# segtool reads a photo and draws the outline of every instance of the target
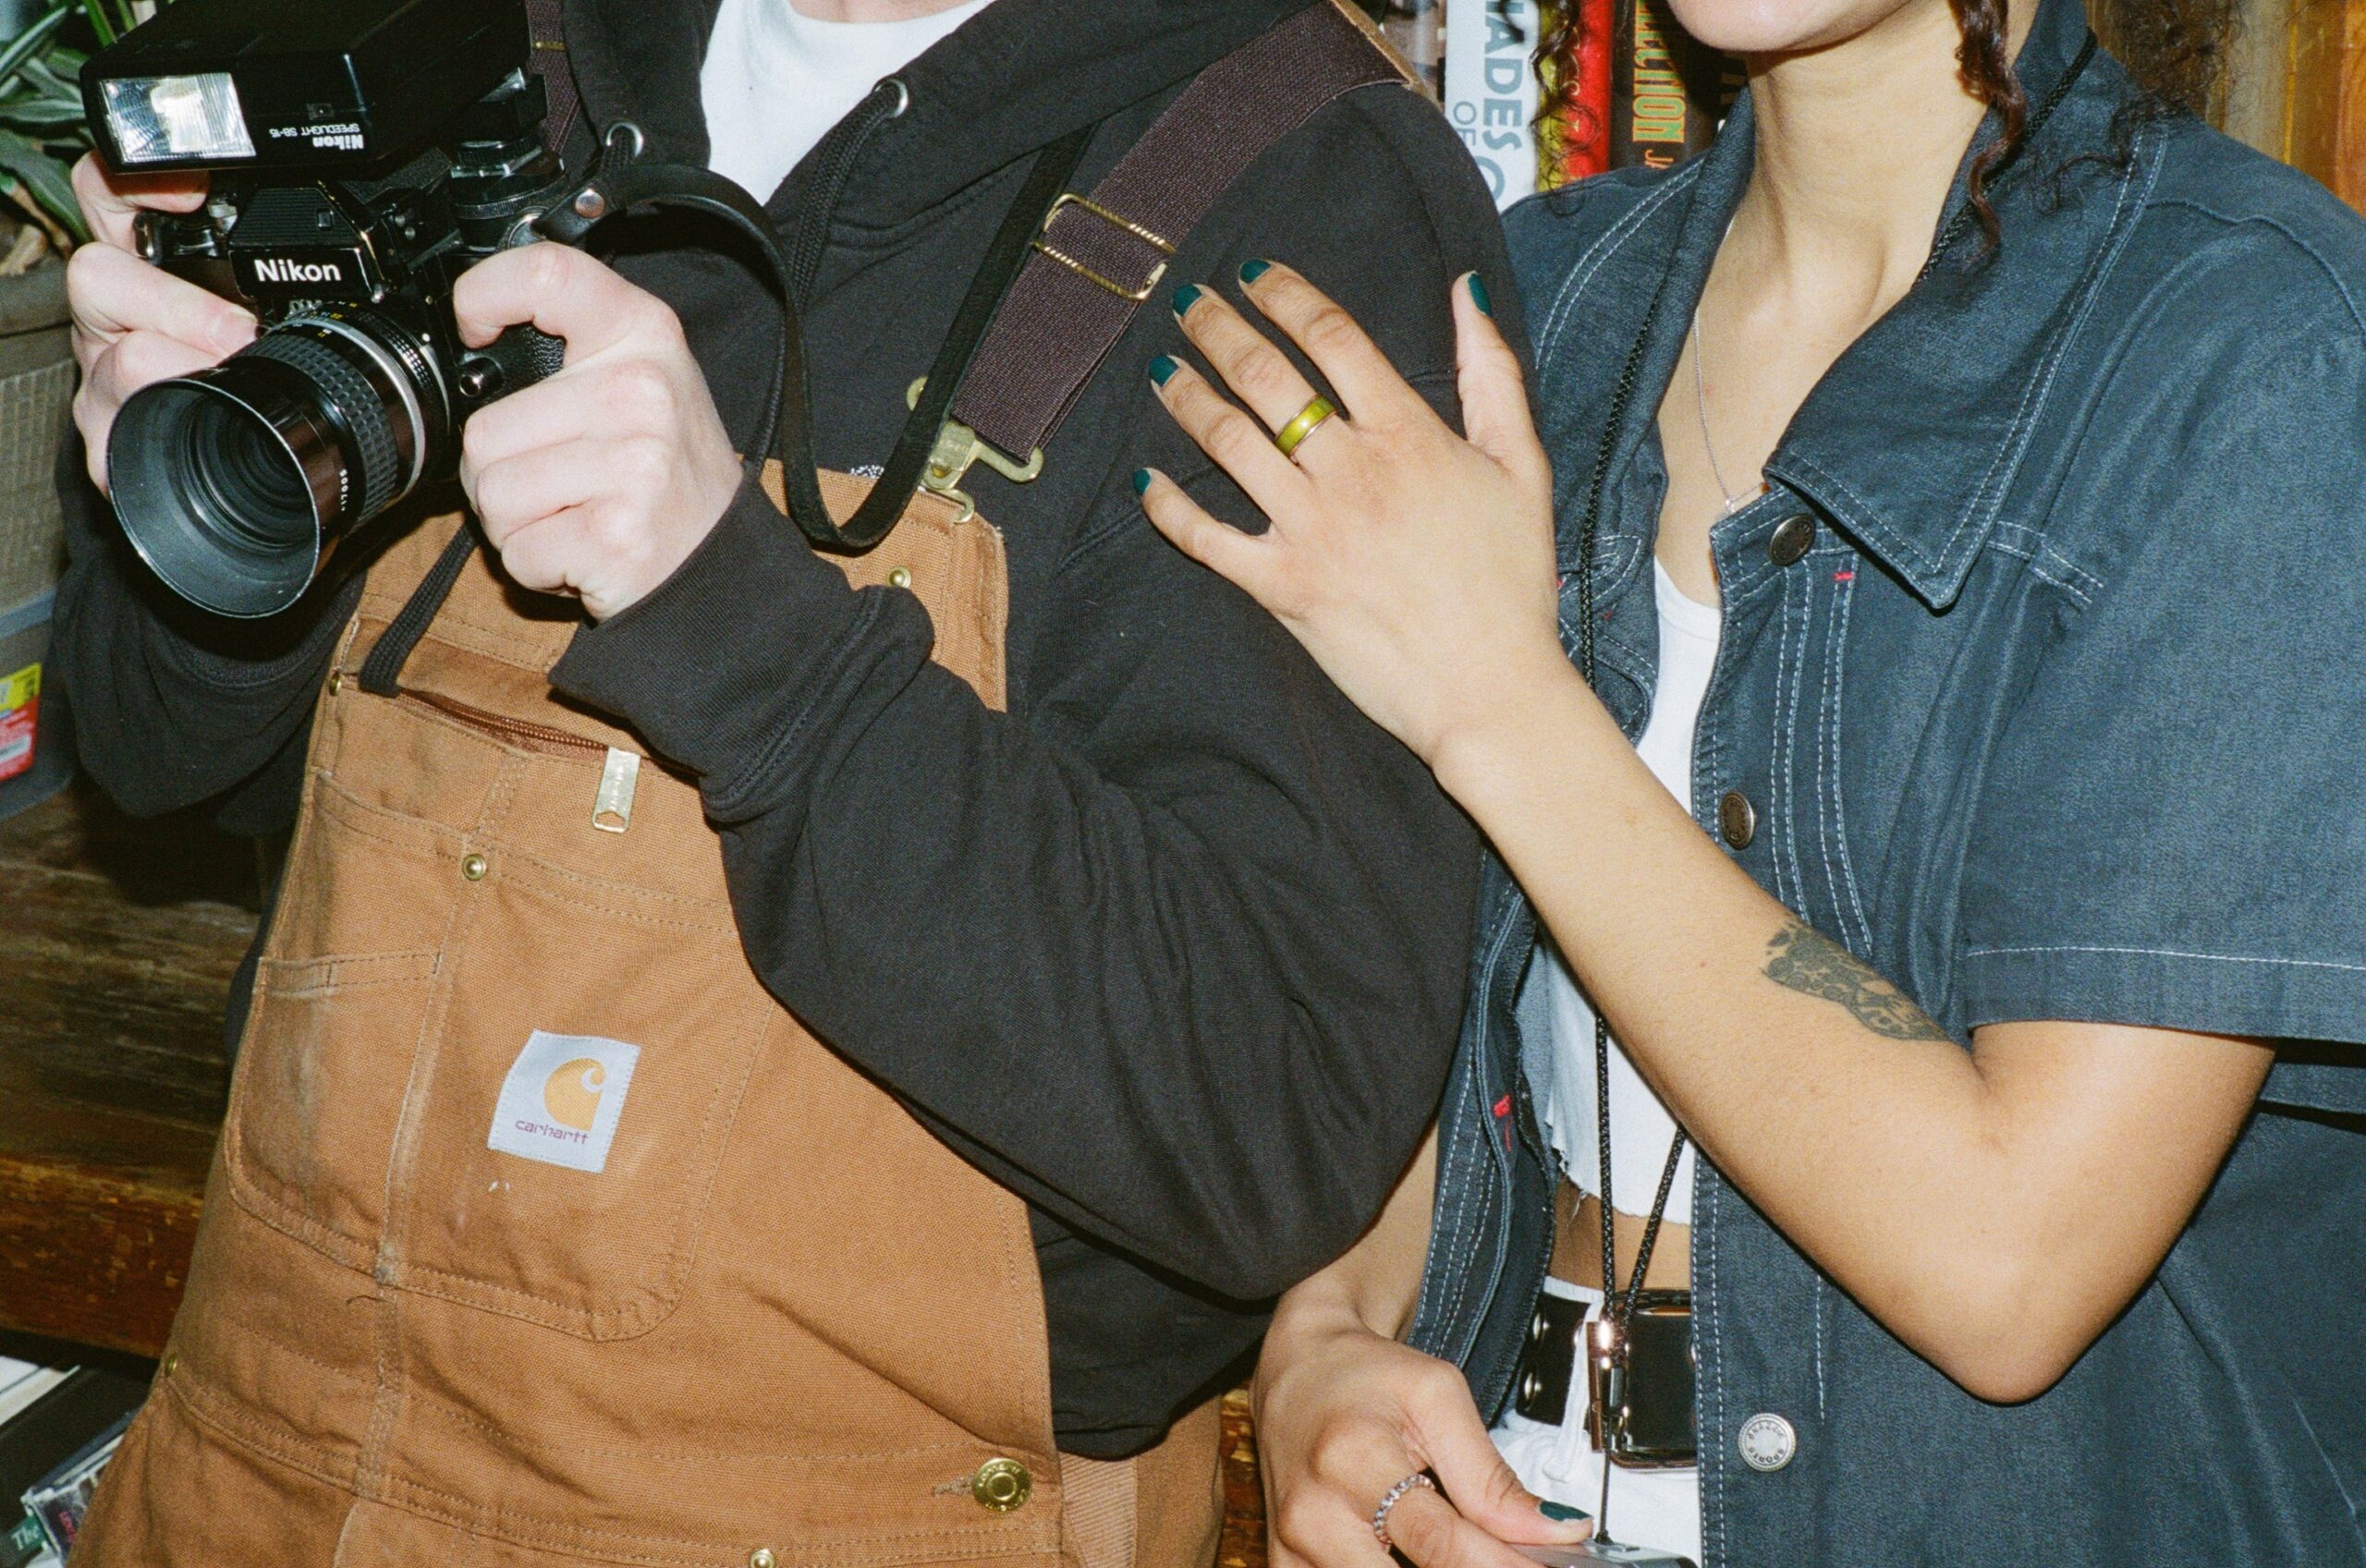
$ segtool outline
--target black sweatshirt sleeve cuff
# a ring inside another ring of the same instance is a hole
[[[925,614],[909,595],[851,589],[841,572],[819,557],[751,478],[699,548],[659,588],[612,618],[579,629],[550,676],[557,690],[629,723],[659,754],[699,775],[709,810],[726,822],[764,808],[794,769],[800,745],[828,715],[843,710],[855,688],[888,671],[915,669],[928,656],[933,635]]]

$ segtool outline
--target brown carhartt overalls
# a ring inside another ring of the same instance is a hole
[[[1220,1513],[1213,1406],[1184,1421],[1162,1449],[1125,1465],[1061,1459],[1053,1445],[1045,1314],[1024,1204],[959,1159],[797,1022],[750,969],[697,786],[641,755],[638,738],[555,694],[546,677],[580,620],[574,603],[518,591],[476,554],[408,661],[396,699],[361,690],[360,664],[461,523],[451,516],[420,529],[375,565],[318,704],[299,828],[259,974],[186,1296],[155,1388],[99,1490],[73,1568],[543,1568],[585,1562],[734,1568],[953,1562],[1196,1565],[1211,1562]],[[909,587],[934,619],[936,660],[1002,706],[1006,585],[997,530],[924,492],[882,547],[841,563],[856,584]],[[831,507],[850,510],[866,482],[828,475]]]
[[[1183,1418],[1162,1446],[1128,1463],[1063,1458],[1053,1447],[1045,1310],[1025,1205],[942,1146],[892,1098],[804,1030],[750,969],[697,786],[641,754],[639,738],[555,694],[546,676],[580,622],[575,603],[516,591],[476,554],[401,665],[399,696],[363,690],[361,666],[462,526],[453,516],[418,529],[374,566],[318,705],[299,826],[261,967],[185,1300],[155,1389],[99,1489],[72,1568],[545,1568],[585,1562],[736,1568],[967,1562],[1096,1568],[1205,1568],[1222,1519],[1213,1404]],[[1354,6],[1334,0],[1300,11],[1202,72],[1084,200],[1060,197],[960,387],[945,432],[1037,456],[1201,215],[1262,151],[1343,92],[1412,79]],[[933,618],[936,660],[1002,707],[1006,583],[1000,535],[952,500],[920,492],[876,550],[838,560],[857,586],[909,589]],[[940,441],[931,468],[950,490],[979,443]],[[868,484],[823,474],[826,508],[844,519]]]

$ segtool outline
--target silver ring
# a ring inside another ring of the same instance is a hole
[[[1384,1550],[1394,1550],[1394,1545],[1387,1528],[1387,1521],[1393,1508],[1410,1491],[1418,1488],[1436,1491],[1436,1484],[1425,1471],[1416,1471],[1396,1483],[1383,1496],[1372,1517],[1371,1525],[1373,1535]]]

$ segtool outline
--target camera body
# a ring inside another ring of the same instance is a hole
[[[543,146],[543,86],[523,68],[530,40],[520,0],[181,0],[89,62],[82,84],[98,146],[119,171],[200,169],[212,176],[208,202],[193,213],[142,213],[134,234],[145,260],[253,310],[262,329],[252,346],[211,370],[153,384],[125,402],[109,444],[110,492],[132,545],[171,588],[202,607],[235,617],[274,614],[299,600],[339,540],[416,489],[457,471],[459,430],[477,407],[556,371],[564,345],[522,326],[479,350],[460,342],[450,305],[454,283],[475,261],[539,237],[532,225],[567,188],[561,166]]]

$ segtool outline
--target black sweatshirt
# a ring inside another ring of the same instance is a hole
[[[1048,448],[1044,476],[1022,487],[975,468],[970,484],[1009,549],[1008,716],[928,662],[932,627],[911,595],[851,590],[758,494],[745,492],[673,578],[611,621],[580,630],[552,677],[560,690],[623,719],[701,782],[752,965],[784,1003],[1031,1205],[1051,1331],[1055,1414],[1063,1447],[1099,1457],[1139,1450],[1254,1345],[1272,1295],[1337,1256],[1367,1225],[1433,1111],[1457,1027],[1479,854],[1472,832],[1410,754],[1356,713],[1288,637],[1241,594],[1171,551],[1142,518],[1129,480],[1138,466],[1165,468],[1221,516],[1250,525],[1254,510],[1177,432],[1148,393],[1147,361],[1183,344],[1162,298],[1147,307]],[[849,470],[879,463],[1035,148],[1102,121],[1075,188],[1087,190],[1190,77],[1304,0],[999,0],[906,70],[910,110],[872,133],[834,214],[808,210],[802,165],[768,203],[785,231],[824,221],[828,243],[806,311],[821,462]],[[131,562],[95,494],[77,500],[56,650],[90,771],[135,813],[205,804],[226,827],[268,833],[293,820],[311,705],[353,587],[263,627],[229,626],[172,607]],[[1442,409],[1454,403],[1450,280],[1475,267],[1499,301],[1515,298],[1489,197],[1437,110],[1408,90],[1365,89],[1325,109],[1254,166],[1185,245],[1167,275],[1232,292],[1244,260],[1287,259],[1342,299]],[[697,77],[713,0],[569,0],[567,42],[590,122],[639,121],[656,158],[706,161]],[[715,231],[662,214],[600,236],[622,272],[676,306],[726,420],[743,442],[770,366],[778,311],[755,272],[704,249]]]

